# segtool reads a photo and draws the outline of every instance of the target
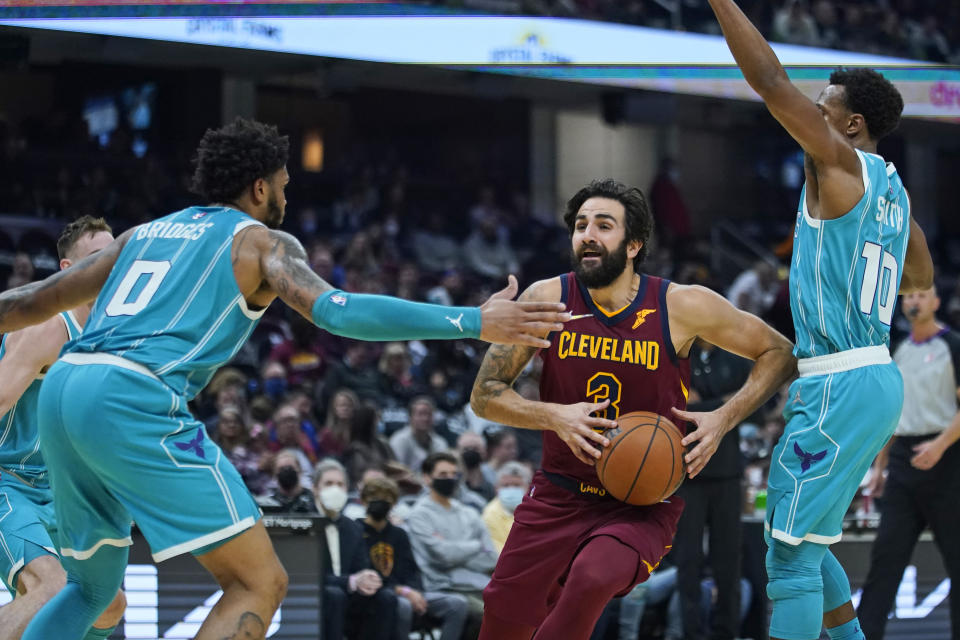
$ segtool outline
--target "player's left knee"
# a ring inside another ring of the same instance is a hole
[[[127,603],[125,594],[122,590],[117,592],[115,597],[101,615],[97,622],[93,623],[95,627],[104,629],[113,627],[117,625],[123,617]]]
[[[822,598],[823,585],[821,566],[823,555],[821,550],[806,543],[796,546],[790,545],[775,539],[768,552],[767,564],[768,578],[767,595],[773,601],[792,599],[815,593]]]
[[[597,593],[608,592],[612,594],[625,590],[632,585],[637,573],[639,557],[636,551],[614,539],[614,550],[618,553],[604,553],[601,559],[589,549],[591,542],[575,559],[564,587],[564,591],[573,589],[587,593]]]

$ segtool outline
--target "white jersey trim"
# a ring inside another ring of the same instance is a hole
[[[250,309],[247,302],[241,294],[238,301],[238,305],[241,311],[248,319],[257,320],[261,318],[266,311],[268,307],[255,311]]]
[[[115,366],[136,372],[159,381],[159,377],[145,366],[141,364],[112,354],[95,352],[94,353],[75,352],[66,354],[61,357],[61,361],[76,365],[106,364]]]
[[[256,220],[251,219],[239,222],[235,227],[233,231],[234,236],[242,230],[251,226],[265,226],[263,223]]]
[[[9,573],[7,577],[7,584],[11,585],[12,587],[16,588],[16,583],[15,578],[17,573],[23,568],[25,563],[23,558],[22,558],[12,565]]]
[[[798,372],[800,377],[805,377],[837,373],[867,366],[889,364],[892,360],[887,345],[875,345],[877,346],[862,347],[831,354],[798,359]]]
[[[800,538],[789,534],[779,529],[771,529],[769,523],[765,521],[764,526],[773,538],[794,546],[798,545],[805,541],[826,545],[833,544],[841,540],[843,534],[839,534],[832,536],[827,536],[809,533]]]
[[[810,216],[807,205],[806,193],[804,192],[801,205],[802,212],[804,220],[811,227],[819,229],[821,223],[821,219],[815,219]]]
[[[76,328],[82,331],[82,326],[71,309],[66,311],[65,313],[74,324]],[[70,326],[64,318],[64,324],[66,325],[68,337],[68,340],[78,336],[74,336]]]
[[[254,526],[257,519],[251,516],[219,530],[180,544],[152,553],[152,556],[155,562],[160,562],[175,556],[193,551],[202,547],[207,546],[233,536]]]
[[[125,538],[111,539],[108,538],[97,541],[93,546],[83,550],[76,550],[65,548],[61,550],[62,557],[71,557],[77,560],[86,560],[93,556],[97,550],[104,546],[123,547],[132,546],[133,542],[130,536]]]

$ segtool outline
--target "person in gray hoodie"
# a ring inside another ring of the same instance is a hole
[[[460,461],[452,452],[431,453],[422,464],[422,472],[429,491],[418,499],[407,517],[406,524],[415,558],[421,569],[425,588],[430,591],[457,593],[467,598],[469,606],[468,619],[463,638],[469,640],[478,638],[483,609],[482,593],[496,564],[498,555],[487,530],[479,514],[452,497],[460,481],[461,470]]]

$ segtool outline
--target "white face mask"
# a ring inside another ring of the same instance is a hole
[[[498,490],[498,497],[502,505],[508,513],[513,513],[516,507],[521,503],[526,490],[521,487],[504,487]]]
[[[339,513],[343,508],[347,501],[347,492],[341,487],[333,485],[322,488],[319,494],[319,499],[322,505],[327,511]]]

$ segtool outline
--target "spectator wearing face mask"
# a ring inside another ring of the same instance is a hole
[[[318,457],[308,435],[303,429],[302,421],[298,410],[293,404],[285,403],[280,406],[274,411],[272,421],[268,446],[273,452],[288,449],[295,451],[300,464],[301,469],[309,469]],[[304,486],[308,487],[312,485],[308,479]],[[308,478],[310,474],[305,474]]]
[[[457,450],[463,463],[464,469],[463,485],[470,490],[479,495],[487,502],[494,498],[496,494],[495,486],[489,481],[483,471],[482,464],[486,457],[486,442],[480,434],[472,431],[466,431],[459,436],[457,443]]]
[[[459,640],[466,620],[468,607],[466,598],[461,595],[424,591],[420,570],[415,561],[407,534],[404,530],[390,522],[388,517],[399,496],[399,488],[394,481],[384,477],[375,477],[365,482],[360,498],[366,509],[366,517],[361,520],[364,530],[364,538],[369,554],[370,563],[380,576],[386,589],[392,590],[397,595],[397,611],[396,640],[408,640],[415,616],[429,615],[439,620],[441,625],[441,640]]]
[[[503,547],[514,521],[514,511],[523,499],[532,479],[532,474],[529,468],[523,464],[515,461],[504,463],[500,468],[497,475],[496,497],[487,504],[482,515],[485,524],[498,553],[502,551]]]
[[[362,640],[388,640],[393,637],[397,603],[393,591],[384,587],[380,575],[371,568],[361,524],[341,515],[347,499],[346,471],[340,463],[330,457],[318,462],[315,472],[316,482],[315,489],[318,505],[329,522],[324,526],[323,568],[323,638],[341,640],[345,635]]]
[[[295,451],[289,450],[283,450],[277,454],[274,460],[274,478],[277,486],[270,496],[271,501],[263,505],[274,512],[283,513],[316,513],[317,509],[310,490],[302,486],[301,479],[301,466]]]
[[[264,365],[261,371],[261,389],[262,393],[270,398],[272,402],[277,403],[279,402],[288,389],[287,372],[285,367],[279,362],[272,360],[268,360]]]
[[[460,461],[452,452],[438,452],[428,455],[421,467],[424,481],[429,483],[429,492],[419,498],[407,517],[407,528],[416,561],[421,569],[425,588],[429,591],[460,594],[468,599],[469,611],[464,640],[478,638],[483,609],[482,591],[489,581],[498,556],[489,534],[478,512],[453,498],[460,483]]]

